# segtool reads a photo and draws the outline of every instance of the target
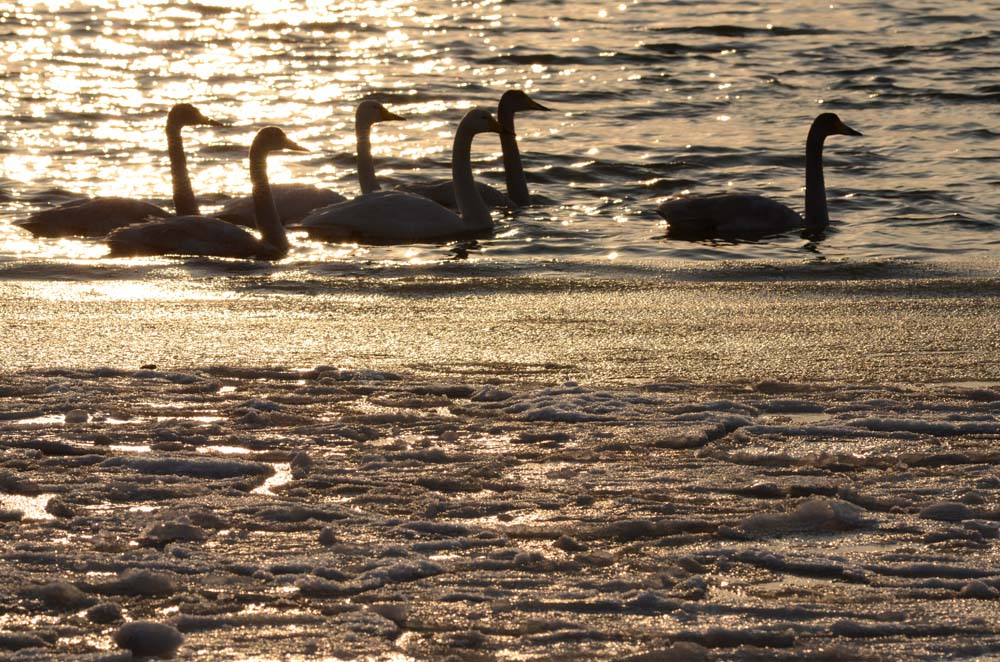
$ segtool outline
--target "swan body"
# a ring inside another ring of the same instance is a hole
[[[458,215],[430,200],[411,193],[399,191],[374,191],[347,202],[334,205],[315,211],[304,219],[297,227],[306,230],[311,237],[331,241],[352,241],[381,244],[411,243],[429,241],[444,241],[489,233],[493,226],[489,209],[480,195],[473,177],[471,162],[471,148],[473,137],[482,132],[502,132],[502,127],[485,109],[473,109],[468,112],[458,126],[454,139],[452,165],[457,203],[462,215]]]
[[[179,216],[156,221],[135,224],[113,231],[107,240],[111,250],[111,257],[170,255],[210,256],[267,260],[281,259],[288,249],[263,242],[239,226],[213,217],[193,216]]]
[[[806,176],[805,217],[783,204],[756,194],[738,193],[722,193],[688,196],[665,201],[656,210],[668,222],[668,236],[678,238],[754,238],[805,227],[814,232],[824,229],[829,223],[822,163],[822,152],[825,139],[831,135],[845,135],[858,136],[862,134],[843,123],[834,113],[823,113],[818,116],[811,125],[806,144]]]
[[[506,194],[484,183],[477,183],[481,196],[486,204],[492,208],[504,207],[513,209],[533,203],[529,193],[514,129],[514,116],[516,112],[532,110],[549,111],[550,109],[534,101],[522,90],[508,90],[500,98],[497,117],[504,130],[500,135],[503,158],[506,188]],[[450,208],[457,207],[453,180],[444,180],[435,182],[410,184],[400,187],[400,189],[421,195]]]
[[[302,218],[315,209],[346,200],[345,196],[332,190],[307,184],[290,183],[272,185],[272,193],[279,216],[283,223],[289,223]],[[252,196],[245,196],[228,201],[214,216],[231,223],[248,227],[255,227],[254,203]]]
[[[442,180],[431,182],[406,184],[399,187],[399,191],[415,194],[431,200],[440,206],[446,207],[450,209],[458,209],[458,204],[453,180]],[[476,187],[485,204],[491,208],[502,208],[515,209],[519,206],[506,194],[492,186],[478,181]]]
[[[272,192],[279,217],[284,225],[300,220],[316,209],[347,201],[346,197],[332,190],[305,184],[280,184],[272,186]],[[355,130],[357,139],[358,171],[362,193],[378,190],[371,150],[370,135],[373,124],[384,121],[397,121],[405,119],[393,113],[374,100],[363,100],[357,107],[355,113]],[[230,222],[251,227],[255,224],[254,206],[252,196],[231,200],[215,216]]]
[[[374,191],[351,200],[318,210],[294,227],[306,230],[311,238],[336,243],[352,242],[390,245],[454,239],[483,233],[485,228],[469,228],[458,215],[430,199],[412,193],[400,191]]]
[[[284,228],[277,214],[266,171],[266,158],[269,153],[281,150],[308,151],[292,141],[278,127],[266,127],[258,132],[250,148],[250,168],[257,227],[261,234],[260,239],[238,226],[216,218],[190,215],[132,225],[112,232],[107,238],[112,257],[162,255],[213,256],[265,260],[275,260],[286,256],[289,247]]]
[[[741,193],[716,193],[705,195],[680,198],[663,203],[657,211],[668,220],[671,237],[682,233],[698,236],[704,235],[721,237],[758,236],[783,232],[803,226],[803,219],[798,213],[781,203],[757,194]]]
[[[42,210],[14,223],[37,236],[52,237],[79,236],[104,236],[114,229],[132,224],[149,218],[166,218],[173,215],[160,207],[146,202],[119,197],[99,197],[90,199],[74,200],[50,209]],[[181,135],[181,128],[198,125],[225,126],[220,122],[207,118],[193,106],[185,103],[175,105],[168,114],[166,130],[171,171],[174,204],[177,215],[195,215],[200,212],[191,185]]]

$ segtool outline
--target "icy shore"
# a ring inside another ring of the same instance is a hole
[[[999,653],[1000,383],[918,386],[766,382],[715,385],[654,381],[618,386],[433,379],[403,373],[325,368],[305,370],[214,368],[181,372],[99,369],[7,372],[0,383],[0,574],[0,660],[128,660],[114,642],[150,633],[141,623],[122,635],[125,622],[150,621],[174,626],[184,639],[177,656],[187,660],[485,660],[489,659],[790,660],[966,659]]]

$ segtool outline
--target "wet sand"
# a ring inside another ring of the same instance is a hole
[[[742,266],[735,282],[726,282],[724,269],[710,271],[711,280],[671,279],[637,270],[632,278],[486,277],[447,278],[321,279],[305,274],[208,278],[179,285],[169,281],[115,280],[83,282],[8,281],[0,285],[0,317],[5,323],[0,364],[10,370],[38,367],[108,367],[131,370],[150,363],[169,370],[216,365],[278,366],[307,369],[319,365],[411,372],[426,376],[497,376],[502,379],[577,380],[589,383],[619,383],[634,379],[662,379],[712,383],[753,382],[767,379],[880,383],[1000,380],[1000,277],[985,275],[923,274],[919,277],[898,277],[895,266],[875,278],[871,265],[854,275],[849,266],[827,271],[812,265],[805,268],[761,266],[758,280],[748,282]]]

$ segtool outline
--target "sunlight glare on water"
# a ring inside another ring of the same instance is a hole
[[[382,186],[449,176],[452,129],[464,110],[475,105],[494,106],[502,90],[520,86],[556,112],[518,115],[517,131],[532,191],[553,203],[497,216],[497,233],[464,252],[504,265],[545,260],[764,258],[814,257],[817,251],[794,233],[755,242],[669,241],[655,209],[659,199],[684,191],[749,190],[769,195],[801,211],[803,137],[813,115],[832,110],[866,134],[861,138],[833,137],[826,148],[826,168],[833,227],[817,250],[827,257],[914,257],[957,256],[997,252],[996,156],[996,40],[990,38],[989,8],[964,0],[941,9],[916,0],[875,7],[858,2],[819,6],[801,2],[749,7],[730,3],[670,5],[640,2],[523,3],[392,0],[381,2],[291,2],[186,4],[112,1],[96,3],[56,2],[0,3],[0,49],[8,65],[0,84],[3,98],[0,193],[0,260],[100,260],[106,249],[97,241],[36,239],[9,223],[36,209],[77,196],[125,195],[171,206],[163,127],[169,105],[188,100],[230,128],[192,127],[183,132],[193,183],[208,212],[232,196],[249,194],[245,151],[255,131],[264,124],[279,124],[314,153],[269,160],[271,181],[313,183],[355,195],[353,109],[358,100],[373,95],[406,120],[376,126],[371,141]],[[288,259],[295,264],[370,258],[413,264],[411,249],[377,248],[369,254],[297,239]],[[502,187],[502,163],[496,138],[482,135],[473,146],[476,177]],[[422,264],[452,258],[448,246],[421,248]]]

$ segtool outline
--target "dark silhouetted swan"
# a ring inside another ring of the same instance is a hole
[[[550,109],[534,101],[522,90],[508,90],[502,95],[498,107],[498,119],[505,131],[501,135],[501,141],[507,194],[502,193],[493,187],[483,183],[477,183],[481,196],[489,207],[505,207],[512,208],[531,204],[529,193],[514,129],[514,116],[516,112],[532,110],[549,111]],[[402,185],[400,189],[422,195],[450,208],[457,207],[453,180],[444,180],[425,184],[421,183]]]
[[[823,141],[830,135],[842,135],[859,136],[863,134],[846,125],[834,113],[822,113],[814,120],[808,134],[806,145],[806,172],[805,219],[785,205],[759,195],[739,193],[721,193],[706,195],[695,195],[669,200],[661,204],[657,211],[668,222],[668,237],[687,238],[721,237],[725,238],[758,237],[804,227],[810,231],[820,231],[829,224],[822,164]]]
[[[522,206],[531,205],[531,200],[517,142],[514,124],[514,116],[516,112],[530,110],[549,111],[552,110],[534,101],[524,92],[520,90],[508,90],[501,97],[498,108],[498,119],[504,130],[500,135],[502,148],[507,195],[517,204]]]
[[[37,236],[53,237],[76,236],[105,236],[112,230],[151,218],[166,218],[174,215],[158,206],[142,201],[118,197],[100,197],[69,202],[37,213],[15,223]],[[168,113],[166,128],[173,192],[173,201],[177,215],[198,215],[199,208],[191,186],[181,134],[182,128],[195,125],[225,126],[220,122],[207,118],[191,104],[176,104]]]
[[[107,238],[112,257],[154,255],[183,255],[212,256],[266,260],[276,260],[285,256],[289,248],[285,230],[278,217],[266,172],[266,159],[269,153],[280,150],[309,151],[290,140],[280,128],[267,127],[257,132],[249,151],[250,170],[257,227],[261,235],[260,240],[237,225],[212,217],[196,216],[183,216],[137,224],[114,231]]]
[[[391,112],[375,100],[364,100],[357,107],[355,115],[355,128],[357,143],[358,172],[362,194],[380,189],[375,176],[370,138],[372,127],[377,122],[402,120],[403,118]],[[287,224],[300,220],[316,209],[347,200],[344,196],[331,190],[305,184],[279,184],[271,187],[281,223]],[[242,225],[254,227],[254,212],[252,196],[231,200],[216,214],[219,218]]]
[[[466,114],[457,128],[453,144],[452,165],[457,200],[461,216],[424,197],[412,193],[399,191],[373,191],[352,200],[317,210],[308,216],[296,227],[306,230],[312,238],[337,242],[354,241],[377,244],[388,244],[442,241],[482,234],[492,230],[493,225],[489,210],[479,193],[474,181],[471,162],[471,147],[474,136],[481,132],[502,132],[500,124],[485,109],[473,109]]]

